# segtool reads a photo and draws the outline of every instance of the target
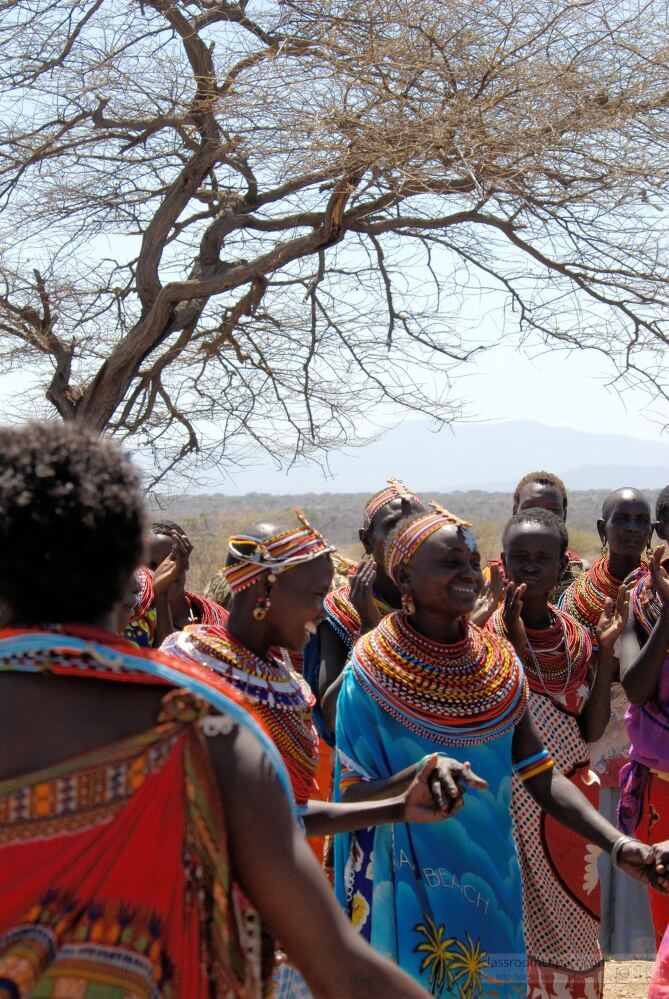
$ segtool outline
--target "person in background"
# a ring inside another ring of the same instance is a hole
[[[557,605],[586,627],[597,651],[596,628],[607,598],[615,600],[620,587],[626,580],[630,583],[645,571],[653,528],[650,506],[642,492],[629,486],[614,491],[605,498],[597,528],[603,545],[600,557],[564,591]],[[647,893],[621,876],[603,856],[600,861],[600,877],[602,908],[600,941],[604,955],[644,955],[654,951],[654,937]],[[619,773],[627,759],[629,743],[624,717],[629,704],[621,683],[617,663],[611,686],[610,720],[603,736],[589,747],[592,768],[600,779],[600,812],[610,821],[615,822],[619,797]]]
[[[169,586],[169,607],[174,630],[180,630],[188,624],[198,623],[211,624],[222,624],[224,620],[221,606],[213,600],[187,590],[186,585],[189,562],[193,547],[185,530],[174,521],[154,522],[150,530],[147,563],[149,569],[155,573],[164,562],[175,555],[175,546],[183,551],[183,557],[179,559],[179,572],[174,575]]]
[[[510,806],[512,771],[544,812],[611,855],[616,863],[637,878],[656,881],[665,853],[621,835],[555,767],[527,710],[527,685],[520,663],[510,643],[468,621],[483,583],[478,549],[470,526],[435,505],[433,512],[402,520],[388,540],[384,567],[403,595],[403,611],[386,616],[377,627],[357,641],[345,673],[337,711],[337,783],[341,800],[353,802],[393,794],[415,775],[415,759],[438,748],[461,761],[470,761],[489,787],[468,791],[467,804],[451,821],[436,826],[401,824],[376,829],[370,852],[362,852],[356,835],[336,836],[336,889],[355,924],[381,952],[389,955],[435,995],[448,996],[456,987],[471,994],[526,998],[520,871],[514,842]]]
[[[616,601],[607,600],[596,630],[598,657],[594,657],[592,639],[585,627],[549,602],[567,562],[568,536],[563,518],[539,506],[517,511],[504,529],[502,559],[509,584],[503,608],[498,609],[487,624],[489,629],[512,643],[522,662],[529,686],[529,711],[542,741],[562,774],[581,792],[596,810],[599,806],[599,781],[590,769],[587,742],[599,739],[609,719],[611,677],[616,667],[613,645],[623,630],[627,616],[626,587],[620,586]],[[514,776],[512,803],[515,838],[522,871],[524,929],[528,956],[529,996],[558,994],[564,997],[602,996],[603,964],[599,942],[600,898],[596,848],[545,814],[518,778]]]
[[[143,548],[144,516],[141,485],[134,468],[113,442],[99,438],[78,424],[47,423],[0,430],[0,541],[0,598],[9,624],[0,631],[0,728],[4,739],[0,765],[0,979],[8,996],[169,996],[193,999],[261,999],[273,970],[273,947],[265,947],[266,930],[277,937],[316,995],[325,999],[424,999],[425,993],[396,967],[366,947],[345,921],[293,818],[289,778],[274,745],[237,693],[221,678],[152,650],[140,650],[113,632]],[[423,768],[419,807],[433,810],[428,768]],[[396,798],[387,815],[406,811],[407,798]]]
[[[618,824],[622,831],[635,833],[645,842],[656,842],[669,833],[669,581],[664,564],[667,549],[662,544],[651,557],[648,572],[641,575],[631,592],[633,613],[632,626],[625,634],[620,652],[621,682],[630,704],[625,717],[630,746],[630,761],[623,766],[620,773],[621,796],[618,811]],[[658,948],[669,923],[669,906],[651,893],[650,902],[656,943]],[[656,510],[656,529],[660,538],[666,541],[666,512],[662,505],[667,499],[660,493]]]

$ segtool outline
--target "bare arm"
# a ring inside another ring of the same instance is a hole
[[[551,768],[524,782],[524,786],[544,811],[562,824],[609,854],[621,835],[619,830],[600,815],[577,788],[555,768]],[[635,879],[656,885],[657,875],[653,848],[631,838],[619,853],[619,866]],[[533,757],[545,748],[530,716],[526,713],[517,726],[514,734],[512,754],[515,763]]]
[[[618,676],[619,664],[614,652],[615,643],[622,635],[628,623],[629,613],[628,595],[625,586],[620,586],[615,603],[607,598],[597,629],[599,653],[594,665],[589,697],[578,720],[580,732],[586,742],[592,743],[597,741],[603,734],[610,719],[611,683]]]
[[[626,694],[632,704],[641,706],[656,695],[657,689],[669,646],[669,578],[660,561],[664,555],[664,547],[660,546],[654,553],[650,561],[649,568],[652,583],[661,602],[661,609],[659,617],[652,632],[647,641],[630,664],[621,665],[621,681]]]
[[[313,995],[322,999],[427,999],[424,990],[396,966],[372,950],[353,929],[341,910],[314,857],[293,820],[288,801],[256,741],[246,732],[237,730],[230,736],[216,738],[209,743],[223,801],[231,850],[236,876],[268,927],[280,940],[291,961],[301,970]]]

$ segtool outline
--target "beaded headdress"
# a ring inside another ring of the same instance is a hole
[[[411,502],[415,502],[422,505],[420,498],[408,490],[400,480],[391,477],[388,481],[388,486],[378,492],[369,500],[364,509],[363,516],[363,528],[368,529],[374,517],[384,506],[397,499],[401,499]]]
[[[237,535],[229,538],[228,552],[239,561],[222,569],[221,574],[225,577],[232,592],[236,593],[255,583],[259,576],[267,572],[276,575],[296,566],[303,564],[335,550],[309,523],[299,509],[294,511],[301,526],[281,533],[268,539],[261,539],[248,535]]]
[[[440,506],[435,501],[430,501],[431,512],[413,519],[408,522],[404,528],[400,528],[390,540],[385,553],[385,570],[389,577],[398,585],[401,570],[407,565],[419,547],[433,534],[445,526],[455,525],[464,531],[471,531],[471,525]]]

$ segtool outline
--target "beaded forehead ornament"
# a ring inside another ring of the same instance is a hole
[[[441,507],[435,501],[429,501],[432,512],[409,521],[404,528],[399,530],[391,539],[385,554],[385,569],[389,577],[398,585],[401,571],[410,561],[417,550],[426,540],[443,527],[456,524],[469,550],[475,549],[475,540],[470,524]]]
[[[400,480],[391,477],[388,481],[388,486],[374,495],[368,502],[364,509],[363,518],[363,528],[368,530],[374,517],[384,506],[397,499],[401,499],[410,502],[414,502],[422,505],[422,501],[413,493],[408,490]]]
[[[301,526],[264,540],[248,535],[237,535],[229,538],[228,551],[239,561],[221,570],[232,592],[236,593],[254,584],[263,573],[279,574],[287,570],[315,559],[323,555],[332,553],[335,549],[313,528],[299,510],[294,511]]]

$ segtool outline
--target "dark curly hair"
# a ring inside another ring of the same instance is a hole
[[[150,532],[155,535],[171,538],[173,532],[183,535],[186,533],[180,525],[172,521],[167,520],[165,521],[151,523]]]
[[[515,489],[513,495],[513,509],[516,510],[520,502],[520,494],[525,486],[532,484],[536,484],[553,487],[561,493],[563,501],[563,508],[566,513],[568,502],[568,498],[566,488],[562,479],[552,473],[541,470],[528,473],[520,480]]]
[[[14,621],[29,624],[72,622],[89,623],[112,609],[122,596],[131,573],[141,561],[145,524],[143,503],[137,471],[117,446],[76,423],[47,422],[0,428],[0,599],[7,602]]]
[[[560,554],[563,555],[568,550],[568,533],[565,521],[552,512],[541,508],[531,508],[526,510],[522,510],[513,515],[505,526],[502,537],[502,547],[505,551],[509,530],[514,526],[523,523],[534,524],[541,527],[546,527],[555,532],[559,539],[560,545]]]

